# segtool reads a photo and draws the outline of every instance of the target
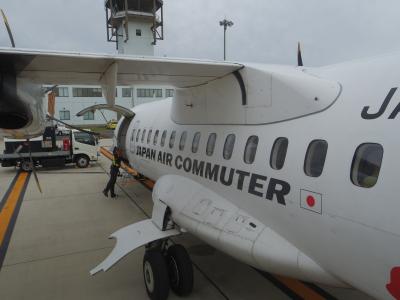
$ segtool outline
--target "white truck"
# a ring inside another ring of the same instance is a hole
[[[47,127],[43,136],[30,139],[30,141],[4,138],[5,148],[4,153],[0,155],[1,167],[9,167],[16,166],[25,171],[30,171],[33,167],[32,162],[35,166],[52,167],[61,167],[69,163],[74,163],[80,168],[85,168],[89,166],[90,161],[97,161],[99,156],[99,148],[97,138],[92,134],[74,129],[66,131],[64,130],[58,130],[54,127]]]

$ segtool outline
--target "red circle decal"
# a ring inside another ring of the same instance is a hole
[[[306,201],[308,205],[308,206],[312,207],[315,206],[315,202],[316,202],[314,197],[310,195],[309,195],[306,200]]]

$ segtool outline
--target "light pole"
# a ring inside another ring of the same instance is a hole
[[[227,27],[230,27],[234,25],[234,23],[232,21],[225,19],[219,22],[220,26],[223,26],[224,28],[224,60],[226,60],[226,33]]]

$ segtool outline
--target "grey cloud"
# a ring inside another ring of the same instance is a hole
[[[247,1],[233,0],[165,0],[165,40],[157,43],[156,52],[158,56],[222,59],[223,43],[223,31],[217,22],[226,16],[236,24],[227,31],[227,51],[229,60],[272,63],[295,64],[297,41],[302,41],[305,65],[322,65],[394,51],[400,50],[400,41],[397,37],[400,21],[397,14],[400,10],[400,2],[393,0],[303,0],[251,0]],[[14,36],[19,47],[113,53],[116,45],[106,42],[104,0],[11,0],[0,0],[0,7],[4,9],[13,28]],[[9,46],[7,34],[4,28],[0,25],[0,45]]]

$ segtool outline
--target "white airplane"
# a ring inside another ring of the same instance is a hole
[[[0,53],[1,88],[0,93],[0,126],[3,134],[10,136],[26,136],[38,134],[42,122],[39,91],[40,84],[101,84],[109,109],[120,110],[124,115],[115,132],[115,143],[138,172],[155,181],[152,218],[123,228],[111,235],[118,240],[111,254],[90,273],[107,270],[136,248],[146,246],[143,267],[146,289],[151,299],[167,299],[170,286],[178,295],[189,295],[193,286],[193,272],[188,254],[182,246],[170,244],[167,238],[189,232],[218,249],[258,269],[304,280],[336,286],[353,286],[378,299],[400,299],[400,186],[397,182],[399,143],[396,137],[400,97],[398,90],[400,76],[400,53],[318,68],[122,56],[51,52],[1,48]],[[114,105],[115,85],[168,83],[176,88],[176,97],[126,110]]]

